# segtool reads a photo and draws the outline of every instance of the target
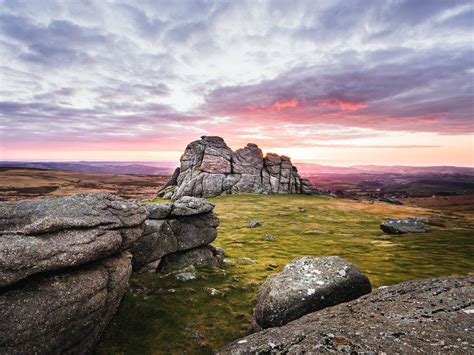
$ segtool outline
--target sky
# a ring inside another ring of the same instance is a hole
[[[143,161],[178,160],[187,144],[203,135],[220,135],[234,149],[256,142],[264,151],[289,155],[295,161],[337,165],[373,164],[386,165],[447,165],[474,166],[474,2],[467,0],[340,0],[215,1],[195,0],[158,1],[84,0],[0,0],[0,160],[92,160]]]

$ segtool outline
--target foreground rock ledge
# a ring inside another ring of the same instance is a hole
[[[318,257],[305,256],[294,260],[284,268],[282,272],[269,276],[260,289],[253,317],[254,328],[258,330],[271,327],[280,326],[311,312],[352,300],[371,292],[371,285],[369,279],[352,264],[338,256]]]
[[[143,224],[147,217],[147,213],[143,207],[114,195],[105,193],[83,194],[39,200],[26,200],[13,203],[0,203],[0,287],[15,283],[31,275],[72,267],[110,256],[129,247],[140,238],[143,232]]]
[[[281,327],[268,329],[251,335],[236,341],[223,348],[220,353],[225,354],[283,352],[297,353],[308,352],[319,353],[338,352],[433,353],[470,353],[474,351],[473,337],[474,327],[474,276],[456,278],[440,278],[410,281],[384,288],[379,288],[370,294],[353,301],[312,313]]]

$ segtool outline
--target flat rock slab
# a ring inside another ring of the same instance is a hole
[[[395,234],[416,233],[423,233],[427,232],[426,227],[424,220],[417,218],[403,218],[399,219],[395,218],[396,219],[390,219],[382,223],[380,227],[382,231],[388,234]]]
[[[0,287],[12,284],[34,274],[81,265],[113,254],[128,247],[142,236],[143,224],[148,214],[142,206],[111,194],[98,193],[96,194],[85,194],[31,201],[27,200],[14,203],[0,203]]]
[[[24,200],[13,203],[0,202],[0,234],[37,235],[71,229],[80,229],[102,227],[108,229],[113,229],[125,227],[133,227],[141,225],[147,217],[144,208],[136,203],[126,200],[115,195],[104,193],[96,193],[92,194],[82,194],[38,200]]]
[[[296,259],[286,266],[283,271],[267,278],[259,292],[253,317],[254,327],[258,329],[280,326],[309,313],[344,302],[349,301],[371,292],[371,285],[369,279],[352,264],[342,258],[334,256],[324,257],[306,257]]]
[[[447,353],[466,354],[474,352],[473,336],[474,332],[474,276],[455,278],[444,278],[410,281],[377,290],[356,300],[309,314],[284,326],[265,330],[251,335],[236,341],[223,348],[219,353],[224,354],[255,353],[260,354],[273,352],[292,353],[330,353],[339,352],[374,354],[386,353],[391,354],[436,353]]]
[[[188,216],[206,213],[211,212],[214,208],[215,205],[210,202],[206,199],[188,196],[184,196],[175,201],[171,211],[170,216],[175,217]]]

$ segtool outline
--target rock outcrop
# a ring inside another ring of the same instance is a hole
[[[163,257],[168,255],[168,260],[173,258],[170,254],[178,253],[183,259],[188,250],[192,255],[196,251],[190,251],[196,248],[208,246],[216,238],[219,221],[213,211],[214,205],[204,199],[186,196],[172,203],[162,204],[149,204],[145,206],[150,216],[146,221],[143,236],[132,245],[130,251],[133,255],[133,262],[134,270],[141,272],[153,272],[157,270]]]
[[[371,292],[371,285],[369,279],[352,264],[341,258],[334,256],[327,257],[303,257],[296,259],[286,266],[282,272],[269,276],[262,286],[259,292],[253,318],[254,328],[259,329],[280,326],[309,313],[344,302],[352,300]]]
[[[283,194],[312,193],[313,189],[310,181],[302,178],[298,173],[296,167],[292,165],[289,157],[269,153],[264,157],[260,148],[256,145],[250,143],[245,147],[234,152],[230,149],[222,138],[214,136],[204,136],[200,139],[189,144],[181,158],[179,172],[175,172],[173,178],[158,195],[165,198],[177,199],[183,196],[209,197],[224,194],[249,193],[274,194]]]
[[[0,353],[17,354],[42,353],[46,354],[73,353],[83,354],[91,352],[115,312],[126,289],[132,269],[156,271],[163,256],[170,255],[170,260],[193,260],[191,256],[195,256],[197,248],[204,247],[218,260],[223,259],[207,245],[216,238],[218,221],[212,210],[214,206],[208,202],[198,198],[186,197],[171,204],[151,204],[144,207],[111,194],[98,193],[11,203],[0,203],[0,320]],[[191,254],[186,258],[188,249]]]
[[[395,234],[416,233],[423,233],[427,232],[425,220],[418,218],[402,218],[400,219],[396,218],[394,219],[390,219],[382,223],[380,227],[382,231],[388,234]]]
[[[281,327],[272,328],[251,335],[236,341],[223,348],[220,354],[261,353],[358,353],[362,354],[393,353],[411,354],[416,353],[471,353],[474,347],[472,335],[474,330],[474,276],[455,278],[444,278],[410,281],[384,288],[379,288],[370,294],[353,301],[312,313]]]

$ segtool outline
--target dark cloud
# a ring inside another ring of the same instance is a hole
[[[62,20],[57,20],[53,21],[47,25],[40,25],[28,18],[3,13],[5,14],[0,14],[0,29],[1,33],[10,39],[17,41],[26,47],[26,50],[19,54],[18,58],[24,60],[40,64],[53,65],[67,65],[75,63],[87,64],[93,59],[86,50],[91,46],[105,46],[108,42],[106,36],[98,33],[97,29],[92,29],[84,28],[70,22]]]

